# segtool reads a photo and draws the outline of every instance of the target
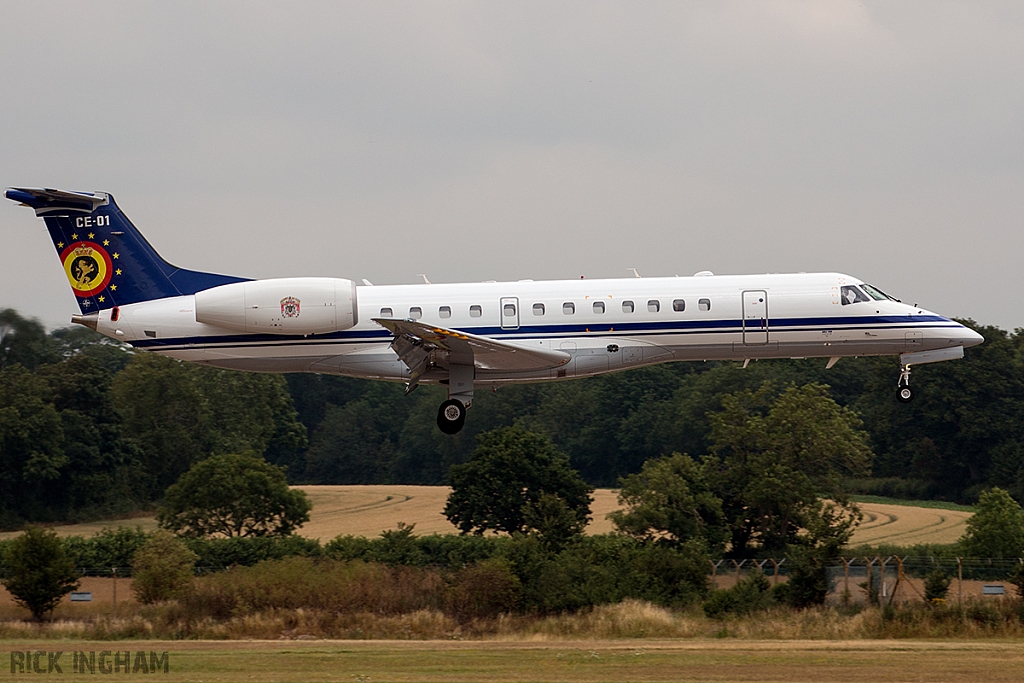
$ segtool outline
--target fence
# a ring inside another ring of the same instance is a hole
[[[961,601],[966,598],[994,596],[1013,596],[1018,593],[1010,578],[1024,563],[1024,558],[989,558],[910,556],[841,557],[826,568],[830,601],[891,603],[925,599],[924,580],[937,570],[951,580],[947,599]],[[711,561],[710,571],[714,584],[720,588],[727,588],[754,572],[760,571],[774,584],[786,581],[793,565],[787,558],[737,560],[725,559]]]

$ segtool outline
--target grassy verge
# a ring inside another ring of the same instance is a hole
[[[901,642],[896,646],[886,641],[759,643],[736,641],[672,641],[642,640],[625,643],[604,641],[548,643],[510,642],[465,643],[441,642],[412,643],[336,642],[303,642],[297,643],[125,642],[117,644],[76,641],[61,642],[65,666],[61,680],[83,680],[90,675],[72,674],[68,664],[71,650],[100,651],[108,649],[168,651],[169,673],[158,675],[161,681],[334,681],[488,681],[516,683],[522,681],[724,681],[891,681],[920,680],[1017,682],[1024,667],[1024,651],[1017,644],[993,642],[973,643]],[[1,641],[0,667],[7,671],[11,651],[54,650],[53,643],[34,641]],[[122,679],[151,678],[141,673],[116,676]]]

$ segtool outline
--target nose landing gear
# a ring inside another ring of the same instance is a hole
[[[901,365],[900,377],[898,381],[897,399],[902,403],[910,403],[913,399],[915,394],[913,390],[910,386],[910,365]]]

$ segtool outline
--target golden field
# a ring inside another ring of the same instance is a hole
[[[457,533],[444,516],[443,509],[450,489],[446,487],[399,485],[344,485],[340,486],[300,486],[314,503],[311,519],[299,532],[304,536],[327,541],[339,535],[377,536],[383,531],[396,528],[399,522],[415,525],[416,534]],[[852,539],[852,544],[885,544],[912,545],[920,543],[953,543],[962,535],[971,512],[871,503],[860,503],[866,517]],[[92,535],[106,526],[139,526],[147,530],[156,530],[156,521],[151,515],[139,517],[54,527],[60,535]],[[617,508],[616,490],[599,489],[594,492],[593,519],[587,530],[589,534],[604,533],[614,530],[606,515]],[[15,533],[4,533],[0,538],[12,537]]]

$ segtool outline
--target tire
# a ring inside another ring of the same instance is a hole
[[[438,411],[437,422],[438,428],[444,433],[449,435],[458,433],[463,427],[466,419],[466,410],[462,402],[456,399],[449,399],[441,404]]]
[[[913,400],[914,396],[914,392],[909,385],[899,386],[897,394],[897,399],[902,403],[909,403]]]

